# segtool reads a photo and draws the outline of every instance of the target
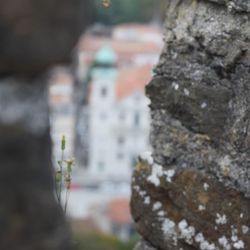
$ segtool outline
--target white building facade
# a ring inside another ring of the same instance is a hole
[[[116,67],[116,56],[113,50],[109,47],[105,46],[96,54],[95,66],[92,71],[89,100],[89,159],[88,174],[96,178],[111,180],[130,179],[132,170],[135,165],[136,159],[139,154],[149,149],[149,132],[150,117],[148,105],[150,103],[144,94],[144,88],[137,88],[133,86],[126,85],[122,86],[119,81],[119,72]]]

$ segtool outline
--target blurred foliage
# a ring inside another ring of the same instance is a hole
[[[134,238],[127,242],[124,242],[112,236],[97,232],[81,232],[83,233],[78,233],[74,235],[74,244],[73,250],[132,250],[137,242],[138,242],[139,238],[136,234]]]
[[[162,20],[164,7],[163,9],[164,0],[115,0],[111,1],[111,3],[108,8],[104,8],[102,0],[95,0],[96,21],[108,25],[112,25],[120,23],[129,22],[143,22],[158,21]]]

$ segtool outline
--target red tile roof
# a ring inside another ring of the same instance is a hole
[[[132,94],[137,91],[139,91],[143,92],[146,85],[148,84],[152,77],[152,66],[150,65],[142,65],[144,66],[139,66],[122,70],[120,72],[117,79],[116,88],[116,98],[119,100],[124,98]]]
[[[117,40],[89,35],[85,35],[80,41],[79,46],[80,53],[82,51],[85,55],[85,57],[88,62],[93,61],[96,53],[100,48],[106,44],[109,44],[113,49],[117,55],[118,59],[118,63],[124,60],[128,61],[133,59],[133,57],[139,54],[160,54],[162,47],[152,42],[129,41]]]
[[[50,78],[50,84],[68,85],[72,85],[74,80],[72,75],[69,71],[69,70],[63,67],[58,67],[54,69]]]
[[[141,33],[154,33],[159,35],[160,37],[162,34],[162,32],[160,27],[150,25],[146,25],[137,23],[128,23],[126,24],[122,24],[115,26],[114,31],[119,30],[125,30],[131,29]]]
[[[119,224],[130,224],[132,220],[131,219],[129,204],[129,199],[123,198],[119,198],[121,199],[115,199],[113,200],[108,204],[107,215],[111,222]]]

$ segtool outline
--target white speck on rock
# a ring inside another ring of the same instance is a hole
[[[200,243],[200,249],[203,250],[216,250],[216,248],[213,242],[211,245],[208,241],[204,241]]]
[[[238,236],[236,235],[232,235],[231,240],[234,242],[238,241]]]
[[[218,239],[219,244],[223,247],[223,249],[227,250],[231,250],[231,246],[229,242],[228,243],[228,239],[224,236],[222,236],[222,237]]]
[[[237,237],[238,231],[238,229],[237,228],[233,228],[235,227],[231,225],[232,232],[230,233],[232,233],[231,240],[234,242],[238,241],[238,235]]]
[[[240,215],[240,218],[244,218],[242,217],[244,216],[242,212]]]
[[[145,161],[150,165],[152,165],[154,161],[152,155],[152,153],[148,151],[145,152],[140,154],[140,158],[144,161]]]
[[[174,235],[176,238],[176,233],[175,229],[176,223],[171,220],[167,218],[165,218],[162,224],[162,230],[164,234],[165,237],[168,238],[172,238]]]
[[[232,12],[233,10],[234,8],[235,10],[236,6],[234,2],[233,1],[229,1],[227,4],[227,8],[229,12]]]
[[[239,241],[233,244],[234,248],[239,249],[244,249],[244,242],[241,240],[239,240]]]
[[[242,228],[242,232],[243,234],[247,234],[249,231],[249,227],[245,225],[243,225]]]
[[[144,204],[150,204],[150,197],[148,196],[146,196],[144,200]]]
[[[188,89],[184,88],[184,93],[187,97],[188,95],[189,97],[190,93]]]
[[[207,103],[205,102],[204,101],[201,105],[201,108],[204,109],[207,107]]]
[[[207,191],[208,191],[209,185],[206,183],[204,183],[203,186],[204,190]]]
[[[195,237],[195,241],[198,243],[199,243],[203,241],[204,241],[204,237],[202,233],[198,233]]]
[[[201,211],[207,210],[205,209],[207,208],[203,205],[199,205],[198,210]]]
[[[164,211],[159,211],[158,214],[158,216],[164,216],[165,215]]]
[[[220,215],[218,212],[216,215],[216,221],[215,219],[216,224],[221,225],[226,224],[227,223],[227,219],[225,213],[224,215]]]
[[[155,211],[161,208],[162,207],[162,203],[158,201],[159,202],[154,203],[152,210]]]
[[[142,197],[144,197],[146,195],[146,191],[139,191],[139,195]]]
[[[163,174],[163,170],[162,166],[161,166],[157,164],[153,164],[152,168],[152,172],[150,176],[148,176],[147,180],[152,183],[156,186],[159,186],[160,185],[160,181],[159,176],[160,178]]]
[[[226,168],[224,167],[228,167],[231,163],[231,161],[230,156],[227,155],[219,159],[218,163],[221,168],[224,169]]]
[[[168,182],[172,182],[172,178],[175,174],[175,170],[171,169],[170,170],[164,171],[165,176],[166,174],[166,179]]]
[[[205,239],[202,233],[198,233],[195,237],[195,242],[199,243],[200,245],[200,250],[216,250],[216,248],[214,244],[213,243],[211,244]]]
[[[172,86],[175,90],[178,90],[179,89],[179,85],[175,82],[174,83],[173,81]]]
[[[214,244],[213,243],[211,244],[205,239],[202,233],[198,233],[195,237],[195,242],[199,243],[200,245],[200,249],[203,250],[216,250],[216,248]]]
[[[192,226],[188,226],[188,224],[186,220],[183,220],[179,222],[178,227],[180,231],[180,238],[185,240],[188,244],[192,244],[193,242],[193,238],[195,235],[195,228]]]
[[[134,185],[136,186],[133,186],[134,190],[138,191],[137,192],[141,189],[140,188],[138,185]]]

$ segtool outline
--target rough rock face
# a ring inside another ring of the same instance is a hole
[[[51,163],[51,146],[49,126],[49,114],[46,81],[47,83],[46,70],[55,63],[62,62],[70,58],[70,54],[84,24],[79,16],[82,3],[88,8],[88,1],[72,0],[9,0],[0,2],[0,139],[0,219],[1,223],[0,236],[0,249],[21,250],[63,250],[70,249],[69,233],[65,222],[64,215],[54,196],[54,187]]]
[[[165,47],[155,71],[155,76],[147,87],[147,93],[151,100],[152,127],[151,138],[153,149],[152,156],[144,157],[138,164],[133,178],[131,208],[138,232],[156,249],[167,250],[187,250],[192,249],[211,250],[250,249],[250,170],[249,166],[250,152],[250,98],[250,66],[250,2],[246,0],[237,1],[215,0],[172,0],[167,3],[167,17],[165,29]],[[138,249],[147,249],[145,246]]]

